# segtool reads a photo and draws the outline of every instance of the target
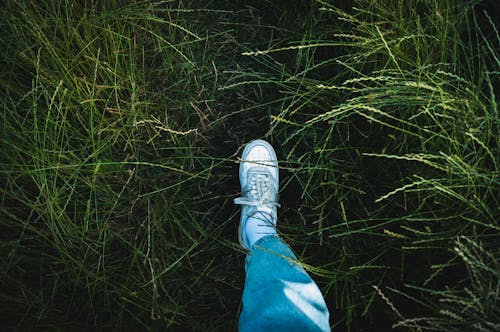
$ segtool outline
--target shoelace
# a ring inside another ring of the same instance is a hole
[[[280,207],[280,204],[276,202],[276,188],[272,185],[271,180],[269,174],[259,173],[255,173],[251,175],[251,176],[247,193],[248,197],[240,197],[234,199],[234,203],[238,205],[261,206],[273,206]]]

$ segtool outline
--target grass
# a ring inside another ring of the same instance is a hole
[[[500,327],[499,298],[499,120],[497,104],[499,33],[494,22],[498,9],[489,1],[356,1],[339,5],[324,1],[224,2],[143,1],[61,2],[47,0],[38,2],[13,1],[2,4],[0,45],[1,79],[0,215],[2,271],[0,295],[5,329],[30,329],[235,330],[244,280],[243,253],[236,241],[238,210],[231,201],[238,193],[237,166],[240,145],[255,137],[265,137],[275,145],[282,166],[280,233],[294,249],[321,288],[331,311],[333,330],[369,330],[428,331],[495,331]]]

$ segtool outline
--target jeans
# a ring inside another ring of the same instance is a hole
[[[246,278],[243,296],[243,307],[239,322],[239,331],[330,331],[329,322],[329,313],[322,295],[318,287],[302,267],[295,263],[297,259],[289,247],[285,244],[275,234],[261,238],[253,246],[245,261]]]

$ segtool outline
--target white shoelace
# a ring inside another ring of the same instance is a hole
[[[239,197],[234,199],[234,203],[238,205],[243,205],[254,206],[258,208],[266,206],[273,206],[280,207],[280,205],[277,201],[277,195],[276,188],[272,185],[270,175],[261,172],[257,172],[252,174],[249,182],[249,186],[246,192],[248,197]]]

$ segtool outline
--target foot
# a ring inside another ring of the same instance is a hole
[[[245,249],[250,250],[254,243],[264,236],[276,234],[277,213],[277,209],[280,205],[278,202],[279,174],[277,158],[274,150],[270,144],[263,140],[253,140],[247,144],[242,154],[239,172],[240,183],[243,196],[238,198],[234,199],[234,203],[242,206],[239,230],[239,242]]]

